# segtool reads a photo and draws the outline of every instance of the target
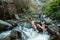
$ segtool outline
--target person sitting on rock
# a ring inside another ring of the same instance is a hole
[[[40,27],[44,30],[47,29],[45,28],[45,20],[44,20],[44,17],[42,16],[42,13],[40,13],[38,14],[38,18],[40,20],[40,24],[37,25]],[[41,25],[40,25],[41,24]]]
[[[37,25],[35,24],[35,20],[31,18],[29,18],[29,20],[32,25],[36,31],[37,32],[39,32],[37,28]]]

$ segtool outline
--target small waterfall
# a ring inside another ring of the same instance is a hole
[[[42,33],[44,34],[41,33],[37,33],[35,30],[34,32],[34,29],[29,26],[31,24],[29,24],[26,22],[22,24],[25,26],[20,26],[15,29],[16,30],[20,31],[22,34],[22,36],[23,40],[49,40],[50,36],[46,33]]]
[[[40,1],[38,0],[36,0],[37,5],[41,5]]]
[[[41,1],[42,0],[36,0],[36,3],[40,9],[37,11],[43,13],[43,9],[44,10],[42,5],[43,5]]]
[[[22,39],[25,40],[49,40],[50,36],[46,33],[41,34],[43,33],[38,33],[35,31],[34,30],[33,26],[32,28],[31,25],[29,23],[25,22],[13,29],[14,30],[19,31],[22,35]],[[6,31],[8,32],[4,32],[0,34],[0,40],[2,37],[2,39],[11,34],[9,33],[12,31]]]
[[[11,31],[5,31],[7,32],[0,33],[0,39],[4,39],[5,37],[9,36]]]

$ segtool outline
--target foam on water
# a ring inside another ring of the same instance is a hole
[[[18,30],[22,33],[22,36],[23,40],[49,40],[50,36],[46,33],[37,33],[36,30],[35,32],[33,28],[29,28],[25,27],[29,25],[28,23],[27,23],[22,24],[25,26],[21,27],[23,26],[20,26],[15,29]],[[31,26],[29,26],[29,27],[30,27]]]
[[[24,28],[23,26],[21,30],[21,25],[20,27],[16,27],[18,28],[14,30],[19,30],[22,34],[22,36],[23,40],[49,40],[50,36],[46,33],[37,33],[36,30],[35,32],[33,28],[28,28],[25,26],[29,25],[25,23]]]
[[[15,30],[19,31],[22,35],[22,39],[25,40],[49,40],[50,36],[46,33],[37,33],[36,30],[35,32],[33,28],[27,28],[26,26],[30,24],[24,23],[24,26],[22,27],[23,26],[19,26],[13,29],[14,30]],[[8,31],[6,32],[0,33],[0,40],[2,37],[2,39],[11,34],[9,33],[12,31]]]
[[[9,36],[11,31],[5,31],[7,32],[0,33],[0,39],[2,39],[8,36],[8,34]]]
[[[24,28],[23,32],[25,33],[28,38],[25,38],[25,40],[49,40],[49,35],[47,34],[43,34],[35,32],[31,27],[31,29],[27,29],[26,27],[26,29]]]

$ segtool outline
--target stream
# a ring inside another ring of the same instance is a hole
[[[29,23],[25,22],[24,23],[22,21],[22,23],[17,25],[20,25],[13,29],[14,30],[19,31],[22,35],[22,40],[49,40],[50,38],[50,37],[47,32],[42,33],[44,32],[40,33],[36,33],[38,32],[34,31],[33,27],[31,27],[31,25]],[[9,31],[5,31],[7,32],[0,33],[0,39],[2,39],[8,36],[9,35],[10,35],[11,30]]]
[[[48,29],[48,31],[36,32],[33,27],[29,22],[25,21],[24,22],[22,21],[22,22],[20,22],[21,19],[17,15],[15,15],[16,17],[20,21],[16,23],[18,24],[17,26],[16,25],[14,26],[14,24],[16,21],[14,22],[9,21],[9,22],[6,21],[7,22],[0,20],[1,25],[2,24],[0,27],[1,30],[0,31],[2,30],[2,32],[0,32],[0,40],[9,40],[9,38],[8,39],[5,38],[10,37],[12,35],[14,38],[16,35],[14,33],[15,33],[14,31],[19,32],[17,34],[21,33],[21,35],[20,36],[22,37],[22,40],[60,40],[60,39],[57,38],[60,38],[60,22],[58,22],[56,23],[56,22],[53,23],[54,20],[53,21],[48,17],[45,19],[47,24],[47,29]],[[43,10],[42,8],[43,8],[43,6],[41,0],[35,0],[37,5],[40,7],[41,6],[41,10],[38,10],[42,12]],[[18,37],[15,40],[20,40],[19,38],[21,37]],[[36,20],[37,20],[37,22],[39,22],[39,20],[36,19],[36,17],[35,18]],[[13,32],[14,35],[13,36],[11,32]],[[10,0],[7,0],[8,2],[10,2]],[[11,27],[11,29],[7,29]],[[3,31],[3,30],[6,30],[6,31]],[[18,34],[17,36],[19,36]],[[6,0],[3,0],[6,1]],[[50,31],[48,32],[48,31]],[[12,1],[11,1],[12,2]],[[23,14],[24,15],[24,14]],[[35,16],[35,15],[34,15]],[[27,17],[28,17],[28,16]],[[11,22],[11,23],[10,23]],[[13,24],[13,25],[12,25]],[[6,26],[7,25],[7,26]],[[13,31],[14,30],[14,31]],[[11,40],[11,39],[10,40]],[[13,40],[13,39],[12,40]]]

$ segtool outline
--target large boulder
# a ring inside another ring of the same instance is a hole
[[[10,40],[22,40],[22,36],[20,32],[15,30],[14,29],[11,33],[10,38]]]
[[[11,29],[13,26],[9,23],[5,21],[1,20],[0,21],[0,32],[1,32]]]
[[[5,31],[10,30],[17,26],[17,23],[15,21],[9,20],[11,21],[6,21],[0,20],[0,32],[1,32]]]
[[[13,31],[8,31],[1,33],[0,34],[0,40],[22,40],[22,36],[20,32],[15,30],[11,30]]]
[[[60,36],[59,27],[58,27],[54,24],[52,22],[52,25],[48,25],[47,27],[47,31],[48,31],[51,37],[51,40],[58,40],[56,39],[60,40]]]
[[[6,22],[10,23],[13,27],[19,26],[18,25],[18,20],[7,20]]]
[[[50,17],[45,17],[47,18],[44,18],[46,22],[46,24],[51,24],[53,22],[52,19],[48,18]]]
[[[12,29],[12,26],[8,26],[6,25],[0,24],[0,32],[2,32]]]

